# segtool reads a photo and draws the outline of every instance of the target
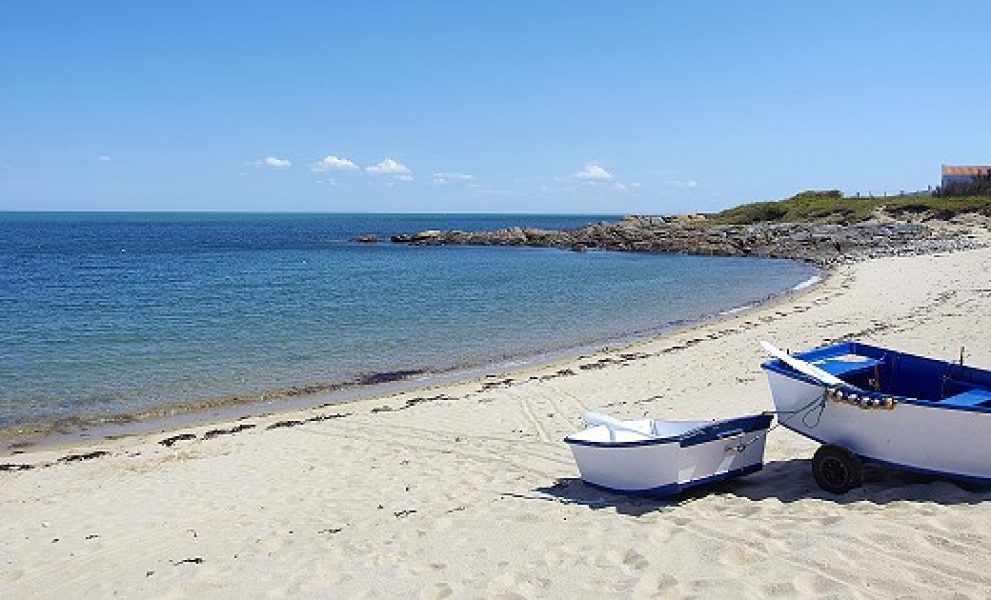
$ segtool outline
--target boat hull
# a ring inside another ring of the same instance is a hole
[[[696,423],[686,423],[686,435],[672,435],[657,439],[641,439],[624,442],[595,441],[608,439],[608,434],[603,434],[604,426],[593,428],[564,439],[571,449],[583,481],[594,487],[614,492],[647,496],[671,496],[691,487],[752,473],[762,468],[765,436],[772,417],[761,415],[701,423],[705,430],[699,435]],[[663,427],[676,425],[680,422],[655,421]]]
[[[820,443],[838,445],[848,449],[862,459],[912,471],[932,474],[975,483],[991,484],[991,413],[933,405],[924,401],[899,401],[892,410],[866,410],[860,407],[827,399],[820,405],[816,405],[816,400],[823,397],[824,387],[798,375],[790,375],[765,367],[780,425]]]

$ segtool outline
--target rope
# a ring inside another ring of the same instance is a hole
[[[825,389],[822,394],[809,403],[798,409],[793,411],[765,411],[765,414],[781,415],[786,414],[790,416],[783,418],[779,417],[777,423],[762,433],[755,436],[748,441],[731,447],[739,453],[742,453],[748,447],[762,438],[766,438],[769,433],[779,427],[799,414],[803,414],[802,422],[806,427],[811,428],[818,426],[825,407],[827,393]],[[808,416],[817,412],[815,422],[810,424],[807,420]]]

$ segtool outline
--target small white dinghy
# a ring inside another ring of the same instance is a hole
[[[765,437],[772,419],[771,415],[763,414],[713,421],[681,421],[647,420],[622,421],[590,411],[582,417],[589,428],[566,437],[564,441],[570,446],[582,478],[587,484],[607,491],[648,496],[668,496],[677,494],[687,488],[751,473],[762,469]]]

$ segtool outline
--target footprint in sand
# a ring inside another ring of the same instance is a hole
[[[632,590],[634,598],[651,598],[655,597],[659,594],[665,597],[669,597],[674,590],[679,584],[678,580],[669,574],[664,574],[658,577],[652,574],[648,574],[638,579]]]
[[[739,545],[735,545],[721,552],[719,559],[722,564],[738,567],[748,566],[760,560],[760,555],[749,548]]]
[[[793,580],[793,584],[800,594],[804,596],[820,596],[841,591],[844,587],[838,581],[828,578],[816,573],[806,572],[797,574]]]
[[[792,598],[798,596],[798,590],[792,582],[788,581],[778,581],[762,585],[762,595],[766,597],[783,597]]]
[[[749,517],[761,512],[763,512],[761,508],[757,506],[742,506],[735,509],[736,514],[743,517]]]
[[[544,562],[550,567],[557,567],[571,562],[575,555],[564,547],[552,546],[544,551]]]
[[[651,528],[648,534],[648,538],[651,543],[660,544],[668,542],[675,536],[684,532],[686,530],[682,527],[665,523],[661,523]]]
[[[649,561],[641,554],[633,549],[628,549],[624,550],[617,550],[609,552],[605,558],[606,560],[600,562],[600,566],[619,565],[635,570],[643,570],[649,566]]]
[[[843,520],[843,517],[836,515],[828,516],[821,519],[820,522],[823,525],[834,525],[839,522]]]
[[[635,570],[642,570],[647,568],[650,563],[644,556],[632,549],[629,549],[625,554],[622,561],[624,565]]]
[[[453,595],[453,591],[450,585],[443,582],[433,584],[422,589],[418,595],[422,600],[438,600],[450,597]]]
[[[510,590],[516,587],[517,582],[514,576],[510,573],[502,573],[489,581],[487,586],[485,595],[489,597],[508,598],[522,598],[525,597]]]

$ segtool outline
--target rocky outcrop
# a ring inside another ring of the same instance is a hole
[[[392,242],[420,245],[459,245],[551,247],[576,250],[594,249],[646,253],[671,253],[724,256],[754,256],[799,259],[823,266],[843,260],[914,253],[924,253],[973,247],[981,243],[957,232],[927,227],[923,224],[892,221],[873,221],[846,225],[831,223],[765,223],[746,225],[716,225],[697,215],[684,215],[675,217],[628,216],[617,222],[602,222],[568,230],[547,230],[513,227],[484,232],[428,230],[420,233],[394,235]]]

